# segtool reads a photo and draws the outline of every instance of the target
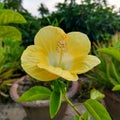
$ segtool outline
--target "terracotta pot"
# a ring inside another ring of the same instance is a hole
[[[106,107],[112,118],[112,120],[120,120],[120,96],[119,96],[113,92],[106,91],[104,92],[105,94],[105,100],[104,98]]]
[[[20,103],[19,101],[19,104],[21,104],[25,110],[27,114],[30,119],[31,120],[52,120],[50,119],[49,110],[49,100],[37,100],[39,101],[28,102],[24,102]],[[20,83],[21,82],[26,79],[27,76],[23,76],[23,77],[16,81],[12,86],[10,90],[10,94],[12,99],[16,102],[17,102],[17,100],[19,97],[17,90]],[[63,116],[64,117],[66,109],[68,104],[66,102],[62,102],[61,108],[60,109],[58,113],[53,120],[62,120]],[[73,97],[77,91],[78,87],[78,82],[72,82],[72,85],[70,89],[67,94],[69,98]]]

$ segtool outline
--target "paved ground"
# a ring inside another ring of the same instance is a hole
[[[5,105],[0,105],[0,120],[24,120],[24,119],[26,115],[25,111],[23,109],[20,105],[16,104],[9,104]]]
[[[23,108],[18,104],[14,103],[15,104],[0,105],[0,120],[28,120],[27,116]],[[75,113],[73,109],[72,108],[68,106],[65,116],[63,120],[73,120],[74,113]],[[84,111],[84,107],[81,105],[77,105],[78,109],[82,112]]]

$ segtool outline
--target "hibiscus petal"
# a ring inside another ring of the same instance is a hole
[[[53,80],[57,78],[58,78],[58,76],[47,71],[43,69],[41,69],[36,65],[41,62],[47,64],[47,57],[46,52],[42,50],[43,49],[39,47],[34,45],[32,45],[30,46],[24,51],[22,55],[21,60],[22,64],[21,62],[23,68],[29,75],[38,80],[44,81],[48,81]]]
[[[90,41],[87,36],[87,35],[80,32],[72,32],[67,34],[67,39],[66,37],[67,41],[67,45],[68,51],[72,56],[76,58],[76,57],[81,56],[87,55],[90,51],[90,47],[91,47]]]
[[[46,50],[47,50],[48,53],[54,51],[56,51],[57,45],[59,40],[63,39],[66,35],[66,33],[61,29],[58,27],[49,26],[45,27],[41,29],[40,30],[36,35],[35,38],[34,43],[35,41],[35,45],[38,45]]]
[[[87,72],[100,63],[100,61],[96,56],[88,55],[81,58],[81,57],[75,59],[74,64],[70,71],[74,73],[81,74]]]
[[[47,71],[57,75],[58,76],[70,81],[74,81],[78,80],[78,78],[77,74],[72,73],[69,71],[61,69],[63,68],[58,67],[48,66],[44,64],[40,63],[39,65],[38,63],[39,68],[47,70]]]
[[[97,57],[89,55],[88,54],[90,50],[91,45],[87,35],[84,34],[79,32],[72,32],[67,34],[61,29],[58,27],[48,26],[43,28],[36,34],[34,42],[35,42],[35,45],[29,47],[24,51],[21,59],[22,61],[22,66],[25,71],[30,75],[35,78],[42,81],[48,81],[56,79],[59,77],[62,77],[67,80],[73,81],[78,80],[78,78],[77,74],[78,74],[86,72],[91,69],[95,66],[100,63],[99,59]]]

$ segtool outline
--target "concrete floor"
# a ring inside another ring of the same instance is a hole
[[[29,120],[27,117],[27,116],[23,108],[19,104],[13,103],[12,104],[2,105],[0,105],[0,120]],[[75,118],[73,117],[75,113],[73,109],[72,109],[69,105],[65,114],[65,116],[63,120],[72,120]],[[80,105],[77,105],[78,109],[82,112],[85,110],[84,106]]]

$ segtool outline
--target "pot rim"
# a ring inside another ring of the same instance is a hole
[[[24,105],[22,106],[31,107],[35,107],[44,106],[48,106],[49,104],[49,100],[40,100],[29,102],[19,102],[16,100],[20,97],[18,93],[17,94],[17,89],[19,85],[19,83],[25,79],[26,78],[30,76],[26,75],[24,76],[23,76],[13,83],[10,89],[10,95],[13,100],[18,103]],[[78,89],[78,81],[74,81],[73,83],[72,81],[72,86],[71,87],[67,93],[67,96],[70,98],[72,98],[76,93]]]

